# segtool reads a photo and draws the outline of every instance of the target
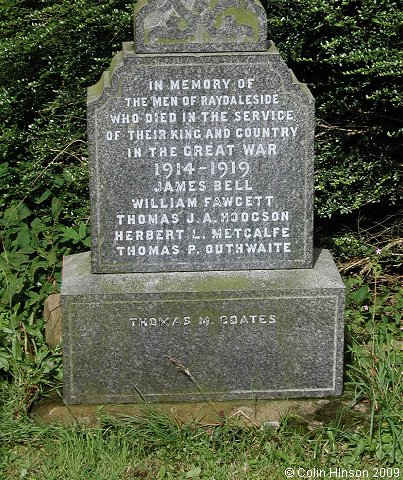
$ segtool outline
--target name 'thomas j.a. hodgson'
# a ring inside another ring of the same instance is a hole
[[[232,212],[222,212],[216,215],[206,212],[198,219],[193,212],[188,213],[184,212],[164,214],[151,213],[149,214],[131,214],[127,215],[121,214],[116,215],[118,226],[131,225],[176,225],[184,221],[188,224],[197,223],[209,224],[222,223],[236,223],[263,222],[265,223],[283,221],[288,222],[290,217],[288,209],[284,211],[266,211],[240,212],[236,211]]]

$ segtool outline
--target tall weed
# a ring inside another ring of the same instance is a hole
[[[0,216],[0,237],[2,249],[0,256],[0,292],[1,296],[0,317],[0,370],[13,377],[15,381],[25,388],[27,392],[39,390],[46,384],[51,384],[62,379],[62,372],[59,351],[54,352],[46,345],[44,337],[44,324],[42,310],[46,297],[60,288],[62,256],[70,253],[73,247],[75,252],[89,248],[90,243],[87,225],[82,221],[77,228],[60,224],[60,215],[64,205],[58,198],[52,198],[48,215],[44,214],[39,217],[23,203],[13,203]],[[47,198],[44,193],[37,201],[38,209]]]
[[[378,287],[378,283],[382,272],[378,258],[381,253],[380,249],[376,249],[371,265],[372,273],[372,284],[365,283],[362,276],[346,278],[347,294],[347,303],[346,316],[349,360],[346,370],[347,381],[346,386],[353,389],[353,402],[366,402],[370,409],[369,429],[366,435],[356,434],[352,439],[356,454],[371,454],[380,461],[385,461],[391,464],[403,462],[403,347],[402,336],[403,288],[398,284]]]

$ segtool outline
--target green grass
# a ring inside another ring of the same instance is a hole
[[[284,479],[285,468],[328,471],[337,467],[353,471],[368,470],[370,479],[379,467],[389,468],[390,478],[403,478],[403,460],[402,355],[396,344],[395,332],[384,320],[374,324],[371,332],[362,338],[356,335],[349,342],[349,357],[346,369],[346,390],[334,421],[312,431],[298,419],[290,417],[282,418],[279,428],[242,426],[224,419],[221,424],[202,426],[194,424],[180,425],[172,418],[153,408],[146,408],[143,416],[118,419],[103,417],[100,425],[94,428],[39,425],[31,420],[24,407],[28,402],[23,383],[1,381],[0,386],[0,478],[10,480],[18,479],[49,480],[187,479]],[[352,299],[347,310],[348,336],[353,326],[357,330],[359,308]],[[353,407],[359,400],[368,406],[368,412],[362,416]],[[364,308],[361,321],[367,320]],[[400,294],[396,296],[390,298],[400,301]],[[368,312],[370,323],[373,314]]]
[[[104,416],[100,425],[95,428],[43,425],[33,422],[29,415],[30,408],[39,397],[60,385],[61,373],[60,351],[53,351],[44,344],[43,324],[30,317],[23,323],[24,311],[5,310],[0,316],[0,354],[4,373],[0,378],[0,480],[50,480],[177,479],[196,478],[210,480],[217,479],[270,480],[285,479],[285,468],[303,469],[293,478],[314,478],[314,470],[329,473],[329,469],[342,468],[349,472],[368,470],[368,478],[403,478],[403,425],[402,330],[403,290],[398,281],[385,283],[381,266],[385,254],[376,253],[366,260],[364,273],[347,276],[345,389],[339,409],[319,427],[314,429],[301,419],[289,416],[282,419],[278,428],[240,425],[224,417],[219,424],[203,426],[193,423],[183,425],[154,408],[146,407],[142,416],[115,419]],[[374,468],[387,468],[381,477]],[[367,410],[363,413],[356,408],[364,406]]]
[[[288,467],[309,469],[318,468],[326,469],[337,466],[355,470],[393,464],[388,459],[380,461],[367,449],[361,447],[357,438],[366,441],[369,430],[358,421],[347,426],[343,424],[343,413],[335,424],[311,432],[286,418],[278,429],[264,428],[244,428],[226,423],[202,428],[192,424],[181,426],[161,413],[149,411],[144,417],[116,420],[104,418],[102,425],[96,428],[70,428],[59,426],[37,426],[26,417],[13,418],[11,404],[2,413],[2,440],[0,469],[5,479],[26,479],[105,480],[133,478],[156,479],[183,479],[188,478],[221,479],[284,479],[284,469]],[[16,393],[3,385],[2,401],[15,397]]]

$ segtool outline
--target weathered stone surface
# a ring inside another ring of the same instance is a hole
[[[62,319],[60,301],[60,294],[52,294],[45,300],[44,307],[44,317],[46,322],[45,329],[45,336],[47,344],[53,348],[54,348],[59,344],[61,340],[62,330]]]
[[[271,42],[266,52],[266,18],[259,2],[251,0],[206,2],[189,0],[140,0],[135,11],[135,45],[126,43],[98,84],[88,89],[88,131],[92,233],[92,252],[65,258],[62,295],[64,358],[64,401],[68,404],[229,401],[244,402],[281,397],[321,397],[341,394],[342,385],[344,287],[329,251],[312,252],[313,216],[314,100],[306,86],[298,82]]]
[[[89,253],[68,256],[65,261],[62,297],[65,378],[64,397],[68,404],[125,403],[139,401],[143,398],[150,402],[211,400],[218,401],[249,398],[304,397],[337,395],[341,393],[342,383],[344,286],[328,251],[320,251],[313,269],[204,272],[146,273],[110,275],[91,273]]]
[[[312,267],[314,101],[308,89],[297,81],[280,57],[274,46],[264,53],[177,55],[135,55],[132,44],[125,44],[123,52],[116,57],[110,69],[96,86],[89,89],[88,122],[90,162],[93,271],[98,273],[303,268]]]
[[[263,51],[267,49],[267,19],[265,11],[258,0],[243,0],[239,1],[229,0],[208,1],[184,0],[179,1],[171,0],[139,0],[135,6],[134,27],[136,52],[142,53],[203,52],[226,51]]]

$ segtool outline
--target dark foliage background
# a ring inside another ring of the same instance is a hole
[[[403,69],[402,37],[403,13],[398,2],[370,0],[319,1],[294,1],[291,7],[287,2],[273,2],[269,7],[269,33],[301,81],[308,83],[316,99],[317,113],[316,172],[316,210],[319,216],[330,216],[335,213],[345,213],[354,211],[366,205],[373,205],[379,202],[389,205],[397,203],[402,197],[402,188],[399,170],[401,163],[401,147],[403,120],[401,113],[402,103],[401,76]]]
[[[344,0],[324,1],[300,0],[295,2],[277,1],[268,3],[269,35],[299,79],[307,83],[316,98],[317,108],[316,181],[316,213],[323,218],[333,214],[353,212],[361,207],[381,202],[388,205],[396,204],[402,197],[399,150],[402,137],[402,92],[399,85],[402,73],[403,12],[398,2],[381,0]],[[2,202],[6,205],[21,199],[31,208],[36,205],[35,200],[49,190],[49,197],[41,204],[44,209],[55,196],[64,202],[63,220],[73,223],[88,216],[85,129],[85,103],[86,87],[96,82],[114,54],[119,51],[121,42],[132,39],[132,2],[117,0],[98,1],[90,0],[54,1],[2,0],[0,11],[0,74],[1,170]]]

